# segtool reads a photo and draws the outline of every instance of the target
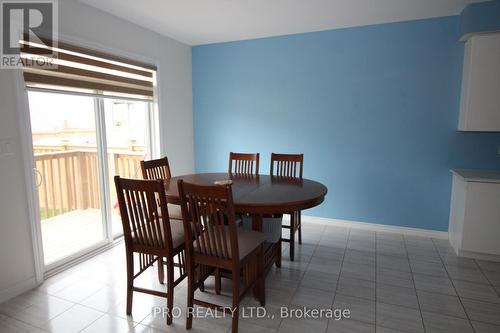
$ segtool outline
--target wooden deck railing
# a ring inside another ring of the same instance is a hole
[[[77,209],[100,208],[101,204],[97,151],[89,148],[84,150],[69,150],[46,153],[35,153],[35,162],[40,184],[38,190],[41,218],[44,219],[62,214]],[[122,152],[112,152],[108,153],[109,174],[110,178],[116,174],[130,178],[137,178],[140,162],[144,157],[144,152],[124,151]],[[112,186],[111,201],[115,197]]]

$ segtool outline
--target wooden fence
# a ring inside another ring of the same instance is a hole
[[[62,214],[76,209],[101,208],[101,197],[99,181],[99,170],[96,150],[86,149],[84,150],[68,150],[45,153],[35,153],[35,161],[39,185],[38,190],[41,218],[44,219]],[[140,177],[140,162],[144,157],[144,152],[124,151],[108,153],[108,160],[112,202],[116,199],[112,177],[117,174],[123,177],[132,178]]]

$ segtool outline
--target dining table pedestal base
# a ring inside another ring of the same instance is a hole
[[[271,268],[273,264],[276,264],[276,267],[280,268],[281,266],[282,248],[281,243],[281,236],[280,239],[275,243],[266,242],[264,245],[265,247],[264,252],[265,250],[264,257],[264,268],[266,272]],[[252,214],[252,229],[256,231],[262,231],[263,216],[259,214]]]
[[[282,253],[281,240],[276,243],[265,243],[264,266],[265,270],[267,271],[271,268],[273,264],[276,264],[276,267],[279,268],[281,267],[281,259]]]

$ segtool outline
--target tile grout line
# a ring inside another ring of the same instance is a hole
[[[326,225],[323,229],[323,233],[322,233],[320,238],[317,243],[314,251],[309,262],[310,263],[314,254],[319,246],[320,243],[323,238],[324,234],[324,230],[326,229]],[[327,319],[327,324],[324,332],[326,333],[328,330],[329,319],[328,321]],[[334,291],[333,299],[335,299],[335,293]],[[306,273],[308,269],[307,267],[306,271]],[[333,305],[333,300],[332,302],[332,307]],[[339,275],[340,277],[340,273],[339,271]],[[309,265],[308,266],[309,268]],[[337,279],[338,281],[338,278]]]
[[[375,311],[377,308],[377,302],[378,304],[377,295],[378,284],[377,281],[377,264],[378,252],[377,247],[379,239],[376,236],[376,254],[375,252],[376,257],[375,268],[376,268],[375,273]],[[412,280],[414,287],[412,288],[404,287],[396,284],[384,283],[380,283],[381,285],[391,287],[402,288],[410,290],[414,289],[416,294],[415,286],[412,278]],[[379,303],[390,305],[402,307],[407,309],[416,310],[410,307],[391,303],[387,302],[381,302]],[[382,253],[381,255],[401,259],[401,257],[396,255],[386,253]],[[406,255],[405,258],[408,262],[408,266],[410,266],[409,261],[408,253],[405,246],[405,251]],[[400,272],[401,270],[390,268],[381,268],[383,269],[393,271]],[[404,234],[398,234],[401,235],[403,244],[405,244]],[[375,333],[377,328],[377,324],[375,327]],[[410,275],[412,274],[410,267]],[[379,233],[377,231],[376,235]]]
[[[53,293],[45,291],[39,291],[35,289],[29,291],[35,293],[47,298],[51,297],[71,304],[67,309],[56,315],[50,319],[43,322],[43,325],[47,324],[51,321],[61,316],[77,306],[80,306],[100,313],[101,315],[93,321],[81,329],[82,331],[104,316],[107,315],[118,318],[122,318],[113,314],[109,313],[109,311],[104,311],[82,304],[82,302],[89,298],[93,296],[105,288],[109,286],[107,283],[97,281],[93,281],[102,285],[98,290],[77,302],[63,298],[56,294],[72,286],[70,284]],[[47,329],[39,324],[30,323],[18,318],[6,314],[6,317],[17,322],[45,331]],[[63,271],[59,274],[68,278],[72,276],[81,279],[86,278],[86,276],[82,277],[80,274],[79,269],[70,273],[65,274]],[[26,310],[33,306],[38,306],[37,302],[29,302],[28,305],[23,307],[22,311]],[[140,323],[135,321],[133,322],[135,323],[134,327]],[[77,265],[72,267],[73,268],[79,265]]]
[[[462,297],[460,296],[450,275],[447,268],[446,267],[445,262],[440,251],[438,249],[434,241],[435,240],[431,238],[434,247],[438,254],[445,271],[456,293],[462,307],[473,332],[475,333],[475,329],[470,318],[468,313],[462,301]]]
[[[110,316],[108,315],[110,314],[104,313],[103,314],[90,323],[86,326],[79,330],[78,332],[82,332],[83,331],[89,327],[100,319],[106,315]]]
[[[412,277],[412,281],[414,286],[413,288],[403,287],[395,285],[390,285],[388,286],[393,286],[410,290],[414,290],[417,298],[417,304],[419,305],[419,309],[418,309],[421,315],[422,324],[425,332],[425,327],[423,323],[423,321],[422,314],[420,309],[420,305],[418,301],[418,296],[416,293],[416,289],[414,281],[413,276]],[[381,302],[379,303],[396,306],[410,310],[418,310],[416,309],[408,306],[400,305],[392,303],[387,303]],[[407,252],[406,259],[407,259],[410,270],[410,275],[412,275],[411,267],[409,263],[409,259],[404,238],[403,239],[403,243],[405,248],[406,254]],[[401,258],[402,257],[390,255],[389,256],[397,258]],[[403,237],[404,237],[404,234],[399,234]],[[386,327],[384,326],[380,326],[384,328]],[[382,255],[386,255],[388,254],[384,254]],[[394,270],[397,271],[399,270]],[[386,285],[388,284],[383,284]]]
[[[418,291],[419,291],[427,293],[433,293],[437,294],[441,296],[455,297],[459,298],[458,297],[457,295],[452,295],[439,292],[435,292],[426,290],[420,290],[415,288],[401,287],[402,286],[384,284],[384,285],[402,288],[411,290],[414,289]],[[417,310],[417,309],[410,307],[402,305],[398,305],[393,303],[386,303],[382,302],[380,303],[391,305],[396,305],[403,308],[411,310]],[[464,297],[464,299],[475,301],[478,301],[483,303],[494,304],[499,304],[500,303],[495,303],[477,300],[469,298]],[[453,318],[465,320],[463,317],[459,317],[455,315],[449,314],[443,314],[444,316],[453,317]],[[416,273],[419,275],[424,275],[427,277],[440,277],[438,276],[420,273]],[[350,296],[352,297],[366,300],[365,298],[361,298],[357,296]],[[484,323],[488,324],[487,322],[483,322],[478,320],[474,320]],[[490,325],[499,326],[494,324],[493,324],[489,323]],[[451,279],[447,278],[445,279],[447,279],[451,281]]]
[[[30,327],[35,328],[44,332],[50,333],[50,331],[46,330],[46,329],[36,325],[31,324],[19,319],[3,314],[9,319],[0,321],[1,324],[5,323],[5,321],[9,320],[13,320],[16,322],[18,322]]]
[[[323,226],[325,227],[321,230],[323,231],[321,235],[321,236],[316,244],[316,246],[313,252],[309,261],[309,263],[306,269],[306,273],[308,271],[310,262],[311,262],[313,257],[314,257],[314,254],[320,245],[319,245],[321,241],[322,240],[324,235],[324,231],[326,228],[326,226]],[[328,322],[327,320],[327,325],[325,329],[325,333],[327,332],[328,328]],[[335,293],[334,296],[335,298]]]
[[[467,320],[471,326],[474,333],[476,331],[468,314],[462,302],[468,300],[491,304],[499,304],[497,303],[484,301],[458,296],[457,290],[450,275],[451,269],[449,273],[446,265],[452,258],[448,258],[447,253],[443,251],[444,245],[439,244],[434,239],[430,238],[431,242],[429,250],[432,249],[437,250],[438,255],[436,259],[437,264],[441,263],[444,267],[447,277],[452,284],[453,290],[456,292],[454,296],[458,298],[466,316]],[[297,286],[292,289],[296,292],[308,271],[315,252],[321,247],[321,241],[329,241],[329,236],[325,235],[324,231],[330,229],[327,227],[322,228],[322,235],[315,235],[314,240],[309,244],[312,250],[312,254],[304,262],[306,266],[305,270],[299,269],[301,271]],[[117,317],[115,314],[111,314],[109,310],[104,312],[98,309],[82,304],[83,301],[77,302],[69,301],[56,295],[41,291],[37,291],[38,293],[68,302],[72,304],[69,308],[51,319],[51,320],[65,313],[76,305],[80,305],[84,307],[99,311],[103,314],[86,326],[82,328],[83,331],[106,315]],[[340,263],[340,270],[336,280],[337,282],[332,302],[332,306],[336,299],[338,287],[338,284],[344,263],[349,262],[349,258],[347,255],[349,241],[354,235],[349,228],[346,236],[347,242],[343,249],[342,259]],[[384,268],[378,264],[377,256],[378,250],[378,245],[383,245],[384,238],[375,238],[375,287],[377,287],[377,281],[383,282],[377,276],[377,267]],[[489,285],[494,288],[493,295],[498,294],[500,289],[497,290],[489,278],[486,276],[485,271],[476,261],[475,263],[477,268],[486,277],[486,282],[484,284]],[[409,263],[409,248],[414,248],[414,244],[410,242],[408,243],[405,241],[411,241],[404,234],[403,237],[404,247],[406,251],[406,259]],[[410,266],[411,280],[414,284],[413,288],[408,288],[415,290],[423,325],[422,308],[421,310],[412,267]],[[9,318],[18,322],[42,329],[38,325],[34,325],[15,318],[5,314],[5,318]],[[453,318],[464,320],[466,318],[442,313],[444,315]],[[481,320],[475,320],[475,321],[495,326],[496,328],[497,325],[490,322],[485,322]],[[437,276],[431,274],[421,273],[417,273],[420,275],[430,277]],[[282,318],[276,330],[278,331],[281,327],[283,320]],[[438,292],[436,294],[450,296],[452,295]],[[328,319],[326,329],[328,332],[330,322]],[[375,331],[377,331],[376,322],[377,324],[377,318],[375,315]],[[143,322],[135,322],[134,327],[142,323]],[[423,324],[424,331],[428,332],[427,328]],[[350,296],[354,298],[365,299],[361,297]],[[375,288],[375,296],[377,297],[378,293]],[[420,291],[430,293],[431,291],[422,290]],[[375,301],[375,312],[377,308],[376,299]],[[284,269],[294,269],[296,268],[287,267]],[[99,282],[105,285],[109,286],[107,283]],[[92,294],[86,298],[91,298],[94,294]],[[34,304],[31,304],[24,308],[28,308]],[[327,244],[324,246],[328,247],[330,245]],[[463,279],[454,279],[458,281]],[[78,276],[79,272],[75,274]],[[0,324],[2,321],[0,317]],[[391,256],[391,254],[386,255]],[[99,291],[94,292],[98,293]]]
[[[308,270],[308,268],[316,250],[319,245],[319,243],[321,240],[323,236],[323,231],[321,234],[321,236],[315,245],[311,255],[309,259],[304,273],[302,274],[298,284],[297,287],[294,288],[293,293],[294,294],[295,294],[301,283],[305,275],[305,274]],[[276,330],[274,331],[279,332],[284,320],[284,318],[280,318],[280,322]],[[293,297],[292,295],[292,298],[288,304],[286,305],[290,307]],[[322,232],[324,229],[326,229],[326,226],[323,226]],[[295,237],[294,235],[294,239],[295,241]],[[282,268],[281,266],[280,269]]]
[[[337,279],[334,293],[331,305],[332,310],[333,309],[335,301],[337,294],[338,286],[341,274],[344,261],[346,252],[347,251],[347,247],[350,237],[351,232],[351,228],[349,228],[346,240],[346,244],[345,244],[341,262],[339,271]],[[330,320],[328,320],[325,332],[328,332],[329,324],[330,324]]]
[[[49,332],[45,328],[38,326],[40,325],[35,325],[31,323],[29,323],[25,321],[11,316],[12,315],[6,314],[1,314],[3,315],[9,319],[12,320],[16,321],[31,327],[39,329],[43,331]],[[5,321],[0,321],[0,323],[3,323]],[[51,320],[49,320],[44,323],[47,323]],[[68,310],[64,311],[65,312]]]
[[[500,297],[500,287],[497,291],[497,287],[493,284],[489,278],[485,273],[482,267],[478,264],[476,259],[473,259],[478,268],[481,272],[485,278],[486,278],[490,285],[493,289],[497,295],[498,296]]]
[[[421,292],[438,294],[438,295],[442,296],[455,297],[459,298],[458,294],[457,294],[455,290],[455,295],[452,295],[440,292],[436,292],[427,290],[420,290]],[[467,300],[476,301],[484,303],[496,305],[500,303],[496,303],[492,302],[479,300],[465,297],[461,297]],[[458,319],[466,320],[468,318],[459,317],[455,315],[449,314],[441,314],[448,317],[452,317]],[[427,277],[440,277],[440,276],[433,275],[422,273],[415,273],[418,275],[423,275]],[[495,324],[490,323],[478,320],[475,320],[475,321],[495,326],[500,326]],[[413,308],[407,306],[397,305],[399,306],[407,309],[411,309],[415,310],[417,309]],[[414,288],[400,287],[401,288],[412,289],[416,289],[418,292],[419,289]],[[469,281],[459,279],[455,279],[460,281],[471,282]],[[451,283],[451,279],[447,277],[441,277],[446,279],[448,279]],[[397,304],[389,303],[385,303],[383,304],[395,305]],[[410,274],[413,275],[413,273]],[[354,297],[356,296],[351,296]],[[358,298],[360,297],[355,297]],[[464,311],[465,313],[465,308]]]
[[[407,256],[408,263],[413,284],[415,293],[417,300],[418,308],[420,315],[422,323],[422,326],[424,330],[424,332],[427,332],[426,326],[424,320],[422,312],[422,307],[421,309],[420,301],[416,287],[413,274],[413,270],[410,262],[409,257],[406,241],[406,238],[404,234],[403,236],[403,242],[406,253],[406,258]]]
[[[46,329],[45,328],[40,326],[41,325],[35,325],[31,323],[25,321],[12,316],[9,314],[3,314],[6,316],[10,318],[15,320],[33,327],[41,329],[46,331]],[[67,312],[74,307],[79,304],[73,302],[69,302],[73,304],[70,307],[59,314],[48,320],[43,323],[46,324],[50,322],[52,320],[58,317]],[[34,304],[30,304],[30,305],[22,309],[21,311],[25,311],[26,310],[32,306],[36,305]],[[68,300],[63,300],[66,301]]]

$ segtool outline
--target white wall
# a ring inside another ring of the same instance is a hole
[[[155,63],[159,69],[160,125],[162,154],[168,155],[173,174],[191,173],[194,169],[191,73],[191,47],[142,28],[83,4],[75,0],[59,0],[59,26],[60,38],[128,56],[138,55],[137,60]],[[34,284],[35,269],[29,222],[25,180],[23,174],[23,158],[21,152],[21,136],[19,132],[18,116],[19,108],[16,96],[15,71],[0,69],[0,139],[11,139],[15,153],[9,157],[0,157],[0,301]]]
[[[91,45],[102,46],[135,54],[144,55],[144,60],[150,59],[157,62],[159,66],[159,81],[161,104],[161,119],[160,130],[162,134],[162,141],[163,153],[168,155],[173,173],[177,174],[189,172],[194,170],[192,106],[191,71],[191,47],[137,26],[74,0],[59,0],[59,24],[61,37],[68,35],[72,38],[79,39]]]
[[[14,82],[14,71],[0,69],[0,140],[7,139],[12,141],[14,154],[9,156],[0,156],[0,302],[5,298],[11,297],[18,291],[34,283],[34,261],[26,200],[27,196],[24,179],[23,162],[20,150],[20,136],[17,129],[19,128],[16,115],[18,107]]]

